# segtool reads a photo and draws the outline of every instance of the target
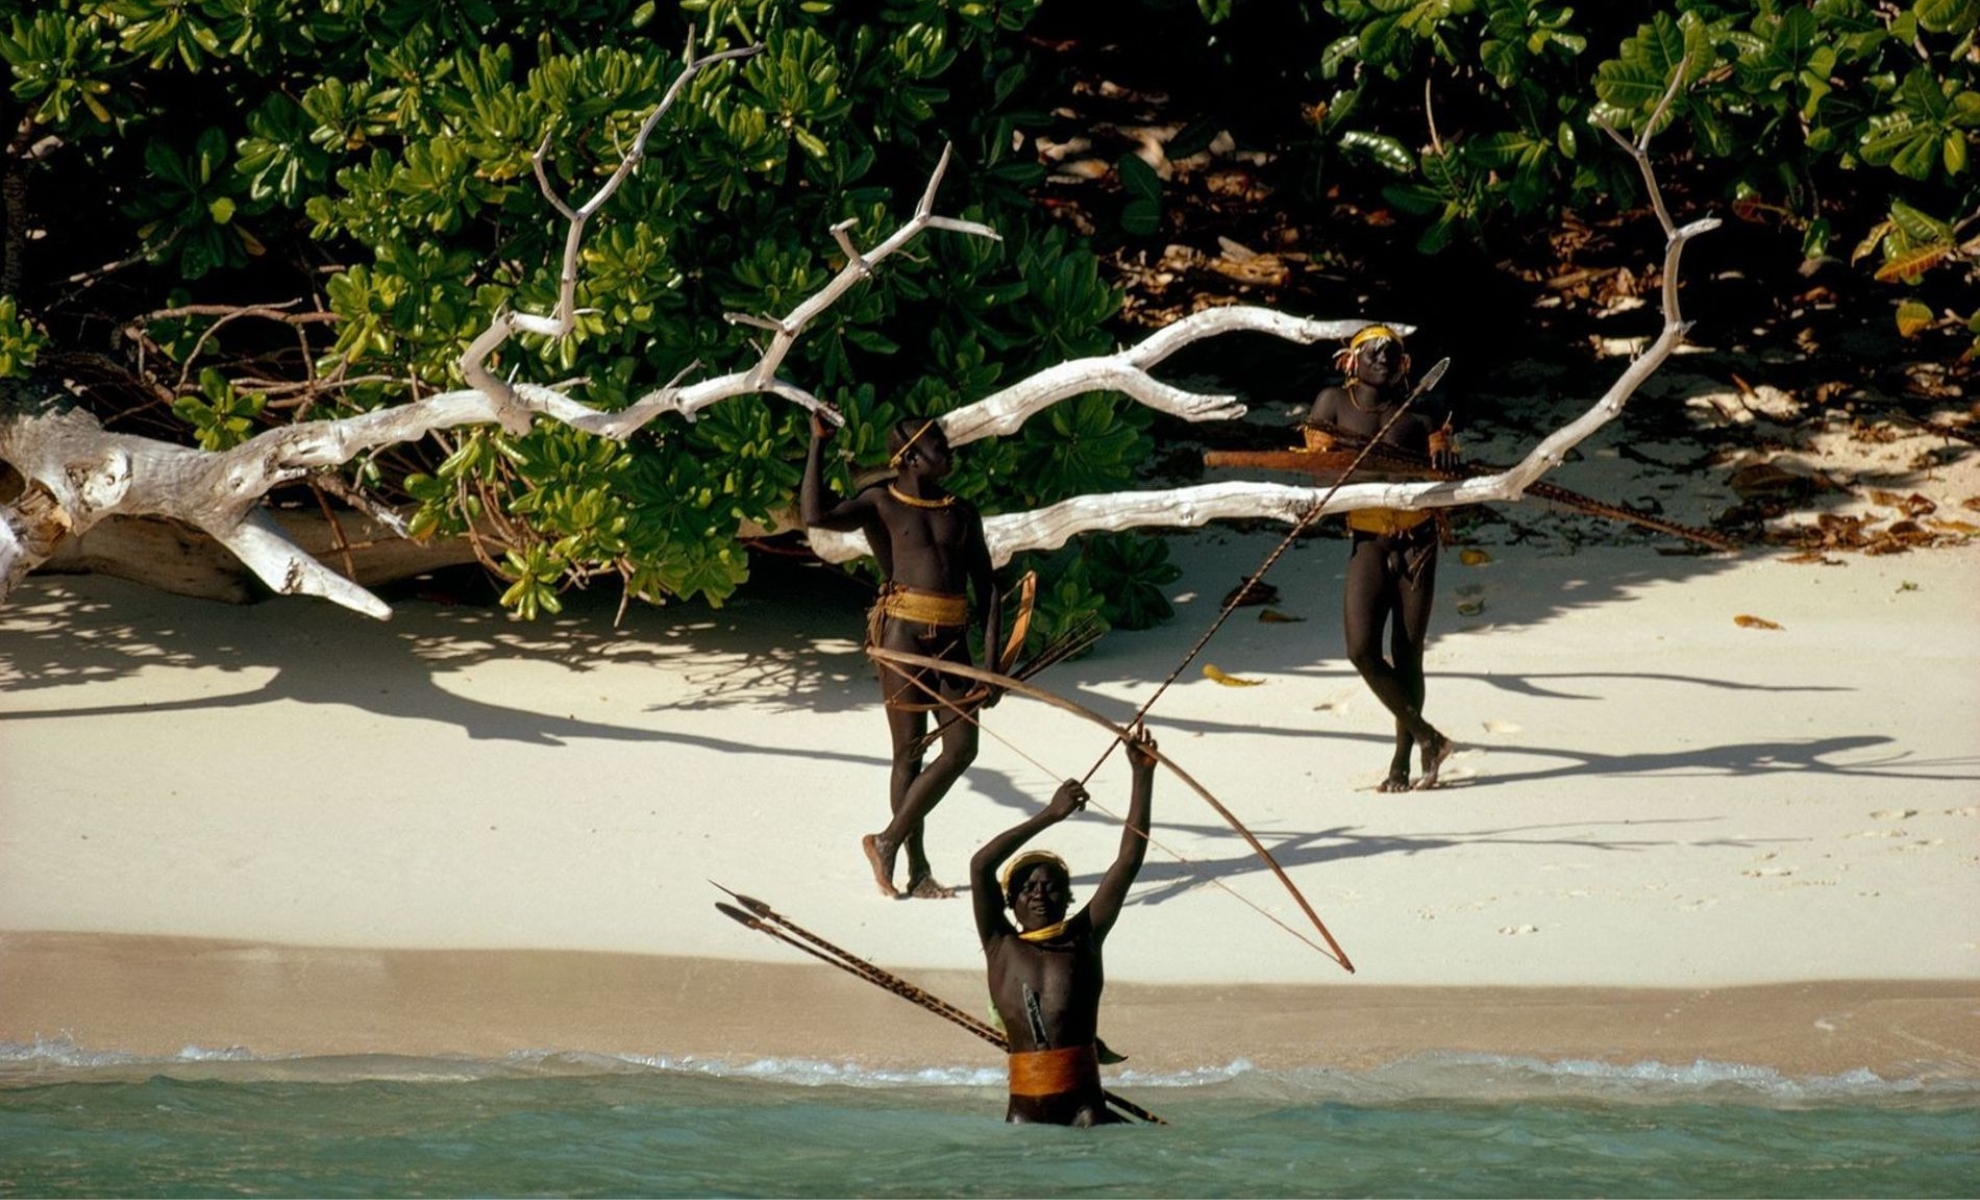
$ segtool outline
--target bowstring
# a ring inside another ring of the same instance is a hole
[[[900,675],[954,714],[945,720],[964,719],[1008,747],[1049,778],[1062,778],[1014,742],[986,724],[977,716],[975,709],[965,709],[957,702],[944,695],[933,685],[899,664],[879,660],[881,666]],[[1281,918],[1235,890],[1217,876],[1207,876],[1206,881],[1322,954],[1334,958],[1330,952]],[[1151,832],[1132,829],[1150,845],[1161,850],[1182,865],[1194,867],[1200,865],[1153,837]],[[1085,805],[1124,825],[1126,820],[1094,799],[1090,795]]]

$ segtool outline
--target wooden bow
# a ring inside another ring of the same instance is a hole
[[[1091,709],[1055,693],[1007,675],[968,664],[874,646],[866,648],[869,656],[880,662],[900,668],[926,670],[964,678],[1029,697],[1096,724],[1118,739],[1130,738],[1130,731]],[[1147,749],[1168,770],[1204,800],[1239,835],[1272,871],[1326,943],[1326,949],[1316,946],[1351,974],[1355,967],[1301,892],[1269,851],[1237,817],[1206,788],[1163,753],[1152,746]],[[1291,933],[1314,946],[1304,935],[1280,922]]]

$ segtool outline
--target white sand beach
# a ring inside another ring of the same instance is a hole
[[[300,599],[240,608],[180,599],[99,577],[35,577],[0,615],[0,1041],[150,1053],[226,1045],[261,1053],[473,1053],[552,1048],[664,1056],[802,1054],[833,1061],[973,1061],[987,1046],[718,915],[711,880],[762,898],[819,933],[977,1011],[981,976],[967,901],[890,901],[875,892],[856,839],[883,824],[887,740],[870,671],[856,645],[863,597],[835,576],[796,571],[724,608],[635,609],[613,629],[614,596],[578,597],[564,616],[530,624],[476,608],[403,598],[387,624]],[[1245,903],[1300,925],[1287,893],[1201,800],[1166,774],[1157,780],[1155,847],[1108,949],[1107,1029],[1150,1063],[1357,1063],[1440,1049],[1615,1060],[1759,1062],[1804,1071],[1980,1067],[1980,548],[1970,546],[1801,566],[1775,550],[1698,558],[1629,545],[1564,553],[1495,545],[1477,566],[1446,555],[1429,659],[1429,716],[1462,744],[1439,791],[1378,795],[1390,722],[1340,655],[1341,542],[1304,541],[1272,572],[1287,624],[1241,609],[1201,658],[1256,687],[1223,686],[1191,668],[1149,716],[1160,745],[1268,844],[1354,962],[1352,975]],[[937,875],[961,884],[970,850],[1092,765],[1108,743],[1098,728],[1014,695],[990,712],[981,757],[928,824]],[[1214,530],[1174,537],[1176,618],[1154,632],[1119,632],[1038,682],[1119,720],[1156,686],[1278,535]],[[1080,893],[1112,858],[1127,778],[1118,754],[1093,779],[1094,809],[1043,839],[1069,856]]]

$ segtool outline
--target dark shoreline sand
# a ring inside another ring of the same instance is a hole
[[[0,1040],[18,1046],[65,1041],[86,1052],[122,1052],[148,1059],[239,1048],[261,1057],[379,1054],[492,1058],[527,1051],[580,1051],[651,1058],[746,1061],[784,1057],[878,1068],[997,1063],[991,1046],[895,997],[826,966],[580,952],[316,948],[179,938],[53,933],[0,934]],[[1773,1068],[1790,1077],[1811,1078],[1867,1069],[1886,1079],[1980,1076],[1980,985],[1970,981],[1831,981],[1705,989],[1364,985],[1348,980],[1325,985],[1110,984],[1104,1011],[1105,1034],[1143,1070],[1174,1071],[1246,1060],[1261,1068],[1369,1068],[1428,1052],[1476,1053],[1538,1059],[1688,1065],[1699,1060]],[[980,975],[956,970],[903,971],[913,982],[972,1012],[982,1011]]]

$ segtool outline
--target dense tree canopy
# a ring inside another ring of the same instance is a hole
[[[1175,234],[1158,160],[1124,155],[1102,181],[1118,199],[1115,222],[1087,237],[1041,209],[1038,135],[1067,84],[1069,44],[1115,41],[1195,116],[1162,145],[1169,160],[1199,154],[1226,130],[1296,169],[1311,195],[1351,178],[1404,215],[1424,255],[1548,227],[1566,209],[1628,203],[1639,187],[1628,160],[1600,152],[1589,119],[1640,127],[1676,71],[1687,81],[1658,148],[1687,162],[1686,187],[1888,282],[1904,334],[1980,324],[1970,293],[1980,199],[1968,151],[1980,118],[1974,45],[1980,0],[1645,0],[1573,7],[1547,0],[1002,0],[689,0],[676,6],[620,0],[4,0],[4,261],[0,261],[0,377],[40,367],[80,382],[85,400],[111,425],[223,449],[272,423],[370,410],[461,385],[461,352],[497,311],[551,307],[566,228],[534,176],[539,146],[549,190],[579,196],[609,172],[680,66],[681,52],[762,42],[764,53],[699,75],[645,148],[645,161],[586,235],[572,336],[511,340],[498,366],[611,409],[695,366],[733,370],[760,332],[724,314],[784,312],[845,263],[832,226],[867,245],[900,221],[947,143],[959,157],[943,188],[943,208],[995,226],[1003,242],[932,235],[878,271],[799,343],[784,371],[849,416],[840,484],[874,462],[894,416],[943,412],[1051,363],[1112,348],[1119,297],[1094,249]],[[752,396],[614,443],[548,421],[517,437],[490,425],[363,460],[333,490],[402,507],[419,537],[472,534],[519,611],[554,609],[562,587],[605,574],[644,599],[727,596],[748,573],[743,539],[788,511],[801,457],[804,413],[777,399]],[[1098,394],[1059,406],[1020,436],[973,447],[956,487],[1002,511],[1130,485],[1150,448],[1145,411]],[[1086,611],[1135,624],[1163,615],[1161,544],[1110,536],[1054,557],[1044,627]]]

